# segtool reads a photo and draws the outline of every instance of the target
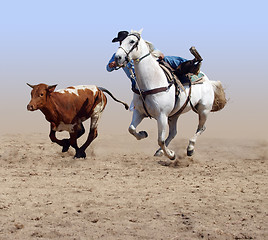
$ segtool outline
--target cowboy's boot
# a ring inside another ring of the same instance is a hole
[[[190,51],[193,55],[194,56],[196,61],[199,62],[201,62],[203,60],[201,56],[198,52],[194,46],[193,46],[189,49]]]

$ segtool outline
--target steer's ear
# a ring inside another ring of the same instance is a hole
[[[29,87],[34,88],[34,85],[32,85],[28,83],[26,83]]]
[[[48,91],[51,93],[54,91],[57,85],[56,83],[56,85],[52,85],[47,87]]]

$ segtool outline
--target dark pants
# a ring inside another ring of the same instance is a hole
[[[199,72],[201,66],[201,62],[194,59],[195,60],[189,60],[185,62],[181,63],[175,71],[174,73],[177,75],[184,75],[189,73],[196,74],[196,76]]]

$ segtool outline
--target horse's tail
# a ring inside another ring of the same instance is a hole
[[[130,109],[129,108],[128,104],[121,101],[115,98],[110,91],[102,87],[99,87],[97,88],[103,92],[105,92],[111,96],[113,100],[120,103],[124,105],[126,110]]]
[[[224,89],[220,81],[211,81],[212,87],[213,85],[214,95],[214,100],[212,108],[212,110],[210,111],[214,112],[219,111],[224,108],[227,102]]]

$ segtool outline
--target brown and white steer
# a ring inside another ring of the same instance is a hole
[[[39,109],[45,116],[46,120],[50,122],[51,125],[50,136],[51,141],[56,143],[63,147],[62,152],[67,152],[71,145],[76,151],[75,158],[85,158],[86,156],[85,150],[97,136],[97,129],[98,121],[107,103],[107,99],[103,92],[107,93],[116,101],[124,104],[125,108],[128,109],[128,105],[118,100],[105,88],[99,88],[94,85],[88,85],[69,87],[65,89],[54,91],[57,85],[49,86],[45,84],[32,85],[26,84],[32,88],[31,95],[31,100],[27,106],[28,111],[34,111]],[[86,142],[79,148],[77,144],[77,139],[82,136],[85,132],[82,122],[90,118],[91,118],[90,131]],[[56,132],[67,131],[70,133],[70,139],[64,139],[60,140],[56,138]]]

